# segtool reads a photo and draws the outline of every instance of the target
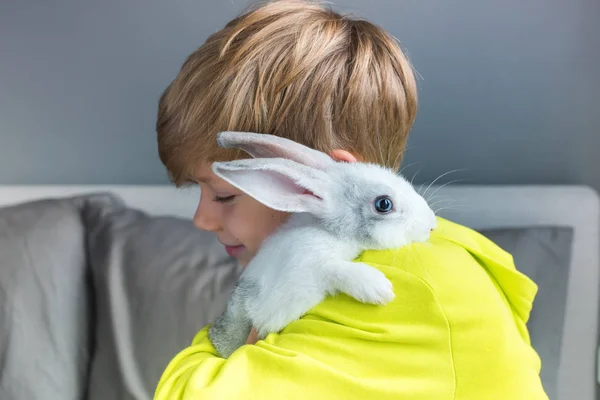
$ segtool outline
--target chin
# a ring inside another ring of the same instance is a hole
[[[238,263],[239,263],[241,267],[245,269],[247,266],[251,261],[253,257],[252,255],[246,254],[242,254],[238,259]]]
[[[375,244],[377,250],[395,249],[403,247],[411,243],[410,238],[406,235],[398,231],[396,227],[391,227],[386,230],[379,233],[378,237],[375,238],[376,246]]]

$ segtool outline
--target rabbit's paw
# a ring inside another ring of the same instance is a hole
[[[392,284],[386,276],[380,271],[364,263],[353,262],[349,262],[342,267],[341,276],[338,275],[340,285],[338,289],[359,301],[365,303],[382,305],[391,302],[395,297]]]

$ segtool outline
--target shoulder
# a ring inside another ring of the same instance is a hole
[[[498,266],[502,269],[515,271],[512,255],[478,232],[462,225],[438,217],[438,227],[431,235],[430,239],[423,243],[416,243],[397,249],[378,251],[365,251],[355,260],[372,265],[392,275],[396,275],[401,272],[418,277],[433,284],[441,279],[445,281],[449,278],[448,273],[468,280],[489,267],[494,268]]]
[[[481,234],[471,229],[440,218],[438,228],[427,243],[416,243],[397,250],[364,252],[356,261],[366,263],[384,272],[393,283],[395,292],[412,291],[417,281],[429,289],[436,305],[440,307],[450,321],[469,321],[486,327],[485,329],[500,329],[502,325],[514,325],[515,319],[522,338],[529,342],[526,326],[538,288],[531,279],[516,269],[512,256]]]

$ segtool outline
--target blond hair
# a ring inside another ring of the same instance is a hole
[[[215,135],[222,130],[247,131],[272,134],[290,139],[324,152],[338,148],[350,151],[363,161],[377,163],[394,168],[399,167],[409,132],[417,113],[417,97],[415,79],[410,64],[394,38],[383,29],[367,21],[344,16],[316,2],[287,0],[267,2],[246,11],[207,39],[205,43],[188,57],[177,76],[160,98],[157,125],[159,155],[173,182],[180,185],[193,180],[194,171],[200,162],[229,160],[246,157],[241,151],[218,148]]]

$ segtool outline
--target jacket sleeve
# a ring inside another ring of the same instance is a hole
[[[191,346],[185,349],[174,358],[164,373],[158,385],[155,400],[230,399],[296,399],[369,398],[368,389],[361,397],[345,389],[352,384],[353,378],[336,370],[335,365],[323,349],[315,358],[291,348],[297,347],[300,342],[311,341],[308,337],[290,339],[295,345],[287,346],[282,343],[275,344],[272,340],[260,341],[254,345],[244,345],[227,359],[219,357],[209,339],[206,326],[196,337]]]
[[[455,384],[447,321],[427,284],[381,265],[382,270],[391,279],[396,291],[396,300],[385,306],[365,305],[343,294],[328,298],[302,318],[290,324],[280,333],[274,333],[253,345],[243,345],[227,359],[220,358],[208,337],[208,325],[198,333],[190,346],[179,353],[167,367],[157,387],[155,400],[238,399],[366,399],[444,400],[452,398]]]

